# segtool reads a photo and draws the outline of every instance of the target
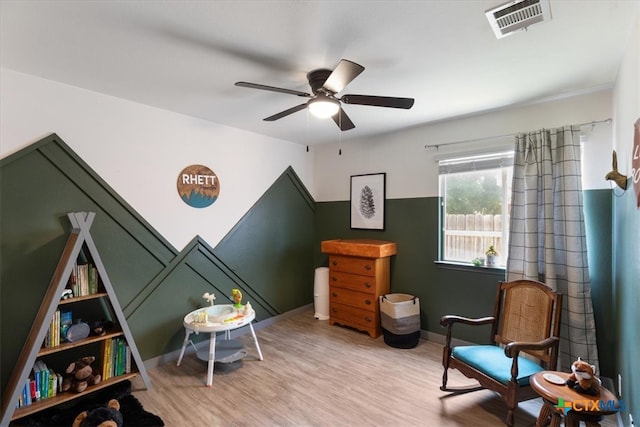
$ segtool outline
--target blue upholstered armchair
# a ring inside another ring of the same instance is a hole
[[[559,342],[560,319],[562,308],[562,296],[540,282],[527,280],[498,283],[494,312],[493,316],[473,319],[455,315],[446,315],[441,318],[441,325],[447,328],[446,341],[443,351],[443,362],[444,370],[441,390],[456,393],[463,393],[483,389],[488,389],[500,394],[508,406],[506,425],[513,426],[515,411],[519,402],[538,397],[529,385],[529,377],[535,373],[544,370],[556,370]],[[492,325],[489,345],[469,345],[452,347],[451,343],[453,326],[458,323],[469,325]],[[462,388],[451,388],[447,386],[448,376],[448,369],[457,369],[467,377],[478,381],[478,386]]]

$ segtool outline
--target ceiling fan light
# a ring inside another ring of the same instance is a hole
[[[308,108],[312,115],[319,118],[326,118],[330,117],[334,115],[338,112],[340,107],[338,101],[324,96],[313,99],[308,102]]]

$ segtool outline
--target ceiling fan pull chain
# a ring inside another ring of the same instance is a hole
[[[339,154],[341,157],[342,153],[341,147],[342,141],[342,132],[340,132],[338,133],[339,137]],[[339,110],[338,115],[338,126],[341,130],[342,128],[342,113],[341,115]]]

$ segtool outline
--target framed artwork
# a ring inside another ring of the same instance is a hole
[[[386,173],[377,173],[373,174],[355,175],[351,176],[351,196],[350,201],[351,229],[384,230],[385,220],[385,193]]]

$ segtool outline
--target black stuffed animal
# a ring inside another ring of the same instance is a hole
[[[123,417],[119,410],[120,406],[119,402],[112,398],[105,407],[99,407],[89,411],[85,411],[79,414],[75,419],[71,427],[123,427]]]
[[[90,328],[92,333],[97,336],[101,336],[105,335],[106,332],[113,328],[113,322],[106,320],[102,320],[98,321],[92,321],[90,324]]]

